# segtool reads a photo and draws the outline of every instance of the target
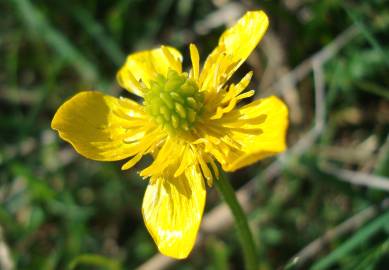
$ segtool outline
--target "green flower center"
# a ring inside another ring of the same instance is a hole
[[[203,94],[199,90],[196,82],[189,78],[187,74],[185,73],[180,74],[173,70],[168,70],[167,78],[159,74],[155,80],[150,82],[150,88],[146,93],[144,99],[144,103],[147,113],[152,116],[155,121],[166,129],[172,134],[183,131],[190,131],[195,125],[202,112],[204,101]]]

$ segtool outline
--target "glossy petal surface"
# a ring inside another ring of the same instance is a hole
[[[228,111],[221,117],[216,119],[211,119],[198,130],[203,137],[194,143],[203,145],[205,152],[212,154],[215,159],[219,161],[225,171],[233,171],[256,162],[264,158],[275,154],[284,151],[286,147],[285,139],[288,122],[288,110],[284,103],[273,95],[272,97],[261,99],[239,108]]]
[[[118,82],[122,87],[135,94],[140,96],[144,96],[145,87],[150,88],[150,80],[155,80],[158,74],[166,76],[169,68],[174,70],[180,73],[182,70],[182,56],[179,51],[174,48],[162,46],[161,48],[134,53],[128,56],[125,63],[119,71],[117,77]]]
[[[71,143],[77,152],[86,157],[94,160],[109,161],[120,160],[136,154],[144,148],[140,143],[146,132],[150,127],[146,123],[142,107],[133,101],[126,99],[120,99],[104,95],[98,92],[86,91],[88,92],[80,92],[64,103],[57,111],[52,121],[51,126],[53,129],[57,130],[61,138]]]
[[[240,149],[230,151],[226,157],[226,161],[222,164],[225,171],[233,171],[249,165],[267,157],[276,154],[285,150],[286,146],[285,140],[288,123],[288,112],[287,108],[283,102],[274,96],[255,101],[233,112],[230,116],[233,119],[231,124],[225,123],[224,126],[230,126],[230,138],[240,144]]]
[[[200,172],[195,166],[186,169],[184,174],[178,177],[160,177],[150,182],[146,190],[143,202],[142,211],[144,220],[147,227],[158,248],[162,254],[175,258],[180,259],[187,257],[194,245],[202,216],[205,202],[206,194],[205,185]]]
[[[239,67],[244,62],[254,49],[262,38],[269,24],[266,14],[262,11],[252,11],[246,13],[237,23],[223,33],[219,40],[218,45],[208,57],[204,65],[204,67],[200,76],[200,87],[205,90],[219,90],[224,84]]]

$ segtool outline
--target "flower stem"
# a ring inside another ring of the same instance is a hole
[[[221,172],[219,179],[214,182],[218,190],[222,197],[229,207],[232,214],[235,220],[235,225],[237,229],[239,239],[241,244],[245,262],[245,266],[247,270],[254,270],[258,269],[258,265],[257,258],[256,248],[248,223],[247,218],[241,206],[238,201],[234,191],[228,180],[227,181]]]

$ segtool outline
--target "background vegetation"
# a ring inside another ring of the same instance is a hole
[[[129,0],[106,1],[90,0],[81,1],[6,0],[0,2],[0,213],[0,269],[133,269],[147,262],[143,269],[241,269],[243,264],[239,246],[226,210],[214,215],[220,201],[214,189],[209,190],[203,229],[198,246],[187,260],[174,262],[160,257],[143,223],[140,208],[146,181],[142,181],[135,170],[121,172],[119,163],[98,163],[79,156],[50,129],[50,121],[57,107],[80,90],[94,89],[114,95],[129,95],[115,83],[115,74],[128,53],[165,44],[176,45],[188,59],[188,42],[196,42],[204,59],[216,44],[219,34],[246,10],[261,8],[269,14],[272,26],[265,39],[241,69],[242,73],[250,69],[255,71],[252,89],[258,89],[256,98],[273,94],[281,96],[290,106],[289,150],[284,155],[264,161],[229,176],[243,201],[258,245],[261,269],[389,269],[389,214],[388,210],[389,172],[389,6],[386,0],[353,1],[331,0],[238,1],[218,0],[167,0],[151,1]]]

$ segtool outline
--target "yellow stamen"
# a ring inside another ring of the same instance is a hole
[[[194,80],[198,80],[199,74],[199,63],[200,59],[199,54],[197,47],[193,44],[190,44],[189,48],[190,50],[190,54],[192,65],[192,70],[193,78]]]

